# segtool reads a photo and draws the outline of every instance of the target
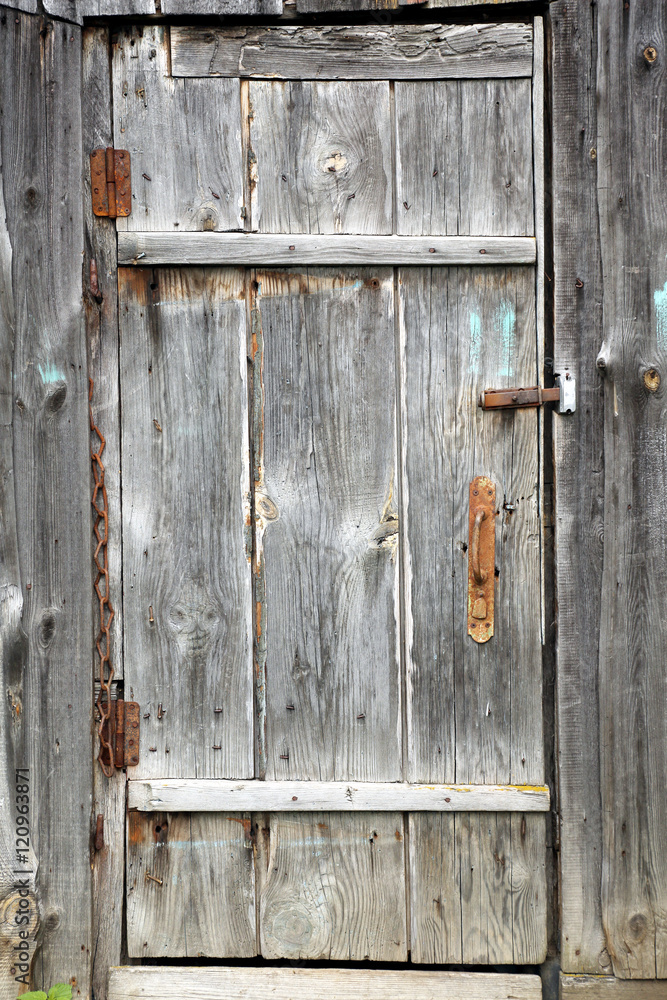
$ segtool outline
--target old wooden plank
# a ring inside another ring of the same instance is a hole
[[[163,26],[142,26],[117,33],[113,48],[113,100],[115,146],[129,150],[132,158],[132,214],[118,221],[118,229],[176,232],[242,230],[243,185],[241,159],[239,81],[176,81],[169,72],[168,30]]]
[[[252,738],[251,581],[245,535],[249,514],[246,311],[243,272],[230,270],[197,271],[184,268],[157,272],[119,270],[121,329],[121,386],[123,417],[123,544],[125,611],[125,685],[150,718],[142,720],[141,759],[136,776],[245,777],[253,775]]]
[[[263,233],[358,234],[388,234],[392,232],[392,206],[390,90],[389,82],[250,81],[250,147],[253,160],[252,229]]]
[[[261,16],[280,16],[283,11],[283,0],[162,0],[162,13],[170,15],[188,15],[201,16],[206,15],[229,16],[235,15],[244,17]]]
[[[131,813],[128,820],[127,891],[127,943],[129,955],[135,957],[253,957],[256,953],[254,872],[250,820],[240,815]]]
[[[393,273],[386,268],[337,271],[316,268],[306,272],[257,272],[255,305],[262,344],[255,357],[255,373],[261,372],[263,405],[254,422],[256,541],[255,570],[264,595],[258,626],[266,643],[266,777],[283,779],[396,781],[401,778],[400,687],[397,626],[398,606],[395,397]]]
[[[45,0],[44,9],[50,15],[82,25],[85,17],[111,17],[118,16],[129,17],[134,15],[155,14],[156,10],[154,0]]]
[[[542,17],[535,17],[533,24],[534,41],[533,54],[532,103],[533,167],[535,229],[537,252],[535,275],[536,281],[536,329],[537,383],[545,386],[545,347],[547,334],[545,318],[546,250],[545,225],[545,78],[544,22]],[[545,490],[545,465],[548,460],[545,455],[545,413],[541,408],[538,414],[538,433],[540,460],[538,473],[541,514],[540,546],[541,604],[541,627],[542,645],[546,642],[545,608],[547,584],[546,578],[544,524]]]
[[[264,812],[289,811],[440,811],[547,811],[549,807],[549,790],[544,786],[414,785],[398,782],[251,781],[235,782],[216,779],[173,779],[129,781],[128,808],[146,811],[179,812],[224,811],[244,812],[254,810]]]
[[[31,938],[27,966],[36,985],[71,979],[81,997],[90,995],[91,901],[89,831],[92,785],[91,579],[90,514],[86,353],[81,304],[82,216],[80,196],[82,155],[80,31],[72,26],[19,14],[0,19],[0,145],[7,230],[2,241],[4,285],[7,279],[7,235],[12,248],[11,279],[14,308],[14,349],[11,388],[16,523],[11,524],[11,503],[3,513],[8,561],[3,595],[7,616],[3,669],[3,731],[9,771],[11,806],[3,810],[3,826],[10,823],[15,834],[5,843],[24,875],[13,874],[9,888],[3,872],[3,938],[9,931],[12,948],[21,942],[14,919],[21,904],[17,879],[25,877],[30,930],[37,930],[38,906],[42,927],[36,945]],[[26,803],[15,795],[29,794],[29,849],[16,838],[16,819]],[[16,996],[16,973],[4,966],[3,996]],[[16,789],[14,768],[25,768],[27,791]],[[11,334],[4,332],[5,346],[11,346]],[[8,414],[5,396],[4,433]]]
[[[535,782],[543,781],[537,471],[537,424],[534,412],[488,413],[477,408],[477,394],[485,386],[523,384],[536,378],[534,272],[530,269],[432,269],[399,271],[402,372],[403,504],[408,700],[409,781]],[[489,643],[477,644],[467,635],[468,537],[468,488],[473,476],[489,475],[497,489],[496,569],[497,573],[495,635]]]
[[[589,975],[576,975],[560,974],[560,1000],[664,1000],[666,993],[667,984],[663,981],[636,981],[630,982],[618,979],[611,976]]]
[[[554,372],[570,371],[576,376],[579,397],[578,412],[570,419],[553,418],[554,490],[556,548],[558,741],[560,820],[561,963],[565,972],[611,972],[602,923],[600,890],[602,869],[598,676],[598,661],[604,492],[603,417],[600,376],[592,363],[602,339],[600,308],[601,281],[595,158],[597,121],[594,32],[596,11],[586,4],[557,0],[551,7],[553,47],[552,134],[552,161],[561,167],[553,171],[554,313]]]
[[[167,968],[121,968],[112,970],[110,978],[110,1000],[176,1000],[191,993],[213,995],[222,1000],[262,1000],[270,989],[273,1000],[292,1000],[296,996],[306,995],[313,1000],[337,1000],[341,996],[353,996],[365,1000],[386,1000],[389,996],[397,1000],[541,1000],[541,984],[538,976],[524,974],[330,968],[316,969],[285,967],[180,968],[172,966]]]
[[[322,236],[306,234],[286,235],[230,233],[209,233],[119,232],[118,237],[119,264],[144,266],[162,264],[238,264],[248,266],[336,265],[453,264],[532,264],[536,257],[536,245],[533,237],[383,236]]]
[[[260,950],[264,958],[394,961],[407,961],[403,826],[401,813],[323,813],[275,814],[267,817],[259,824],[257,832],[257,866]]]
[[[296,9],[301,13],[340,12],[346,11],[377,10],[391,10],[416,4],[418,10],[445,7],[472,6],[482,4],[488,4],[490,0],[296,0]],[[513,2],[529,2],[529,0],[493,0],[494,4],[501,4]]]
[[[598,105],[597,179],[602,267],[602,325],[604,336],[597,363],[605,376],[604,429],[605,490],[599,669],[602,824],[602,919],[615,976],[622,978],[667,978],[667,798],[663,791],[667,764],[667,675],[663,667],[667,627],[664,605],[667,547],[664,527],[667,507],[666,395],[660,384],[667,360],[667,193],[659,168],[667,151],[664,40],[667,34],[667,8],[655,0],[628,9],[604,5],[597,17],[597,83]]]
[[[172,28],[172,71],[175,76],[236,76],[290,79],[403,79],[532,76],[532,24],[514,22],[469,25],[455,24],[393,24],[219,28],[180,26]]]
[[[533,235],[533,175],[531,125],[531,85],[529,80],[465,80],[456,81],[397,82],[395,88],[396,124],[396,180],[397,232],[401,235],[441,234],[446,235],[522,236]]]

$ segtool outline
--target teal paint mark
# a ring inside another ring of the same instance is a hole
[[[65,381],[65,377],[57,369],[52,363],[48,363],[43,369],[41,365],[38,365],[38,369],[41,377],[44,384],[48,384],[58,382]]]
[[[478,372],[481,353],[482,330],[481,325],[481,318],[476,312],[470,312],[470,367],[473,372]]]
[[[498,372],[498,376],[511,377],[513,373],[516,336],[516,315],[513,305],[507,300],[502,300],[494,315],[494,325],[500,336],[500,352],[501,364]]]
[[[656,331],[658,348],[667,349],[667,282],[665,282],[663,289],[659,289],[654,292],[654,300],[656,315]]]

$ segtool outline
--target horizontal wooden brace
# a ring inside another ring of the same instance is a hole
[[[550,810],[549,787],[521,785],[434,785],[382,782],[342,782],[233,780],[217,779],[173,779],[135,779],[129,781],[129,807],[140,811],[183,812],[290,812],[300,811],[493,812],[542,812]]]
[[[540,976],[527,974],[444,971],[353,969],[330,968],[324,969],[265,967],[171,967],[118,967],[110,970],[108,1000],[178,1000],[187,995],[233,1000],[290,1000],[299,995],[313,1000],[336,1000],[344,995],[361,1000],[468,1000],[540,1000],[542,993]]]
[[[366,265],[501,265],[534,264],[536,259],[536,240],[532,237],[398,236],[288,235],[200,232],[118,232],[118,263],[122,265],[239,265],[243,266]]]

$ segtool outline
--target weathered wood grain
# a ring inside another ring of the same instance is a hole
[[[97,17],[102,18],[118,16],[130,17],[134,15],[155,14],[156,10],[154,0],[46,0],[44,7],[46,14],[82,25],[85,17]]]
[[[481,812],[455,815],[415,813],[410,816],[411,956],[415,963],[529,964],[542,962],[546,953],[546,902],[544,817]]]
[[[372,782],[262,781],[234,782],[212,779],[178,779],[144,780],[133,779],[129,781],[128,807],[144,811],[181,812],[220,811],[260,811],[264,812],[289,811],[436,811],[440,812],[457,811],[547,811],[549,807],[549,792],[546,786],[502,786],[410,785],[400,782]]]
[[[249,266],[338,265],[382,265],[531,264],[536,260],[536,242],[532,237],[382,236],[349,236],[287,235],[228,233],[203,233],[119,232],[118,237],[119,264],[145,266],[163,264],[232,264]]]
[[[296,9],[301,13],[308,13],[374,10],[394,10],[415,4],[417,10],[446,7],[472,6],[482,4],[488,4],[490,0],[296,0]],[[526,0],[493,0],[494,4],[501,4],[513,2],[526,2]]]
[[[281,15],[283,11],[283,0],[162,0],[161,6],[163,14],[172,15],[189,15],[200,16],[207,15],[230,16],[236,15],[245,17]]]
[[[354,234],[388,234],[392,232],[392,168],[390,92],[389,82],[250,81],[250,145],[254,179],[251,214],[253,230],[265,233]]]
[[[115,146],[129,150],[131,155],[132,213],[128,218],[116,220],[119,230],[153,230],[170,232],[239,230],[243,228],[242,212],[243,198],[239,81],[185,81],[173,79],[169,71],[168,31],[165,27],[144,25],[117,33],[113,47],[113,101]]]
[[[398,82],[395,86],[396,130],[396,231],[402,235],[441,234],[445,235],[524,236],[534,234],[531,98],[530,80],[464,80],[458,81]]]
[[[560,1000],[664,1000],[667,990],[667,985],[664,981],[637,981],[629,982],[609,976],[581,976],[561,974],[560,979]]]
[[[257,271],[255,303],[262,339],[255,355],[255,374],[261,373],[262,408],[254,422],[256,540],[255,570],[264,596],[259,627],[266,646],[266,778],[287,779],[397,781],[401,776],[401,719],[397,629],[398,607],[394,313],[393,274],[387,269],[336,271],[318,268],[303,272]]]
[[[123,421],[123,544],[125,628],[125,689],[151,718],[142,720],[141,761],[133,773],[138,777],[252,777],[252,660],[250,552],[246,553],[246,524],[249,520],[249,452],[247,424],[247,379],[246,310],[243,272],[230,270],[201,271],[182,269],[154,272],[119,270],[119,298],[121,321],[121,386]]]
[[[88,353],[88,372],[94,383],[92,406],[95,421],[105,436],[104,459],[109,521],[107,550],[110,594],[114,610],[111,637],[111,657],[116,679],[123,678],[122,639],[122,569],[121,538],[119,350],[117,298],[117,255],[114,220],[93,216],[90,192],[89,150],[112,145],[110,53],[108,27],[85,28],[82,34],[82,85],[85,98],[82,103],[83,149],[84,272],[84,307]],[[92,853],[92,889],[93,903],[92,926],[92,985],[96,1000],[106,1000],[109,967],[121,964],[124,894],[126,777],[120,771],[108,780],[98,765],[94,765],[93,782],[92,837],[96,836],[97,816],[103,816],[103,846]],[[93,642],[99,627],[99,603],[91,592],[93,603]],[[93,278],[96,273],[99,294],[95,293]],[[94,673],[98,670],[98,661],[93,660]]]
[[[540,574],[537,423],[534,411],[484,412],[477,407],[477,396],[484,386],[534,383],[536,370],[534,272],[530,269],[432,269],[402,269],[399,274],[402,380],[404,571],[408,692],[408,777],[409,781],[535,782],[543,781],[539,578]],[[487,475],[495,482],[497,494],[495,636],[480,646],[467,636],[468,538],[468,484],[476,475]]]
[[[2,996],[16,997],[19,970],[38,985],[72,979],[80,996],[90,995],[90,887],[89,824],[92,791],[91,554],[86,353],[81,302],[83,226],[80,196],[82,152],[80,31],[23,13],[0,18],[0,156],[4,202],[0,230],[3,360],[13,377],[2,385],[3,493],[9,490],[15,497],[15,520],[10,500],[2,510],[3,562],[1,587],[3,607],[2,795],[9,791],[2,813],[2,868],[8,851],[25,876],[2,870],[2,941],[21,945],[15,918],[24,897],[29,907],[28,930],[39,933],[36,946],[31,938],[26,969],[11,971],[8,948],[2,948]],[[18,800],[14,768],[28,768],[30,846],[24,853],[16,837],[16,819],[26,802]],[[14,427],[11,451],[8,442],[10,412]],[[26,878],[25,897],[20,896],[19,878]]]
[[[307,996],[313,1000],[337,1000],[342,996],[353,996],[365,1000],[386,1000],[389,996],[397,1000],[541,1000],[541,986],[539,976],[523,974],[395,970],[349,969],[340,968],[320,969],[273,967],[239,968],[180,968],[172,966],[134,969],[122,968],[111,970],[110,983],[110,1000],[179,1000],[184,995],[194,992],[205,1000],[242,1000],[262,1000],[270,989],[273,1000],[293,1000],[298,996]]]
[[[602,339],[600,300],[602,291],[596,184],[597,115],[594,36],[595,10],[586,4],[557,0],[551,7],[553,45],[552,160],[561,167],[553,171],[554,295],[554,372],[570,370],[577,379],[578,411],[570,420],[553,416],[554,490],[556,552],[558,745],[560,816],[561,963],[565,972],[612,972],[602,923],[600,891],[603,859],[601,825],[598,665],[605,469],[601,380],[593,362]]]
[[[257,828],[257,873],[259,904],[259,936],[261,953],[264,958],[394,961],[407,961],[403,826],[401,813],[323,813],[275,814],[264,818]]]
[[[664,527],[667,516],[667,397],[661,382],[667,373],[667,193],[659,166],[667,154],[665,51],[667,12],[665,4],[651,0],[628,10],[605,4],[598,13],[597,76],[598,110],[597,179],[602,267],[602,341],[597,364],[605,376],[604,429],[605,484],[599,675],[602,814],[602,919],[615,975],[620,978],[666,978],[667,972],[667,803],[664,777],[667,770],[667,676],[663,664],[667,639],[666,588],[667,536]]]
[[[250,818],[243,815],[130,813],[128,819],[127,888],[127,944],[131,957],[253,957],[256,953],[255,891]]]
[[[183,26],[173,27],[171,35],[172,73],[176,76],[262,77],[296,80],[302,79],[361,80],[532,76],[532,24],[515,22],[468,25],[394,24],[217,28]]]

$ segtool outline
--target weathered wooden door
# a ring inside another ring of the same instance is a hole
[[[540,411],[483,412],[476,401],[484,388],[533,385],[542,380],[542,31],[535,23],[331,27],[145,28],[119,33],[114,44],[113,87],[115,145],[132,154],[133,213],[118,223],[122,456],[124,693],[142,705],[141,762],[129,772],[127,928],[129,954],[136,957],[247,957],[521,965],[541,962],[546,950],[545,808],[542,702],[542,611]],[[475,642],[468,625],[470,483],[482,475],[495,486],[495,626],[488,642]]]

